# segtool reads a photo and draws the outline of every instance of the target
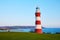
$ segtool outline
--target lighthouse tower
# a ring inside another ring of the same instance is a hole
[[[35,32],[41,34],[42,34],[42,30],[41,21],[40,19],[41,15],[39,7],[36,7],[36,14],[35,12],[36,19],[35,26],[36,24]]]

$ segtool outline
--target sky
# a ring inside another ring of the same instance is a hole
[[[41,16],[41,22],[42,24],[41,25],[45,27],[60,27],[60,0],[0,0],[0,26],[35,26],[35,17],[36,7],[38,6],[40,8]]]

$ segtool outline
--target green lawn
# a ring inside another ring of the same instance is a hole
[[[31,33],[19,32],[0,32],[0,40],[60,40],[60,34],[41,34]]]

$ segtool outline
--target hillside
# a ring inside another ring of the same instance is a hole
[[[0,40],[59,40],[60,38],[60,34],[41,34],[31,33],[19,32],[0,32]]]

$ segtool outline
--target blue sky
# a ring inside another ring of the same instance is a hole
[[[18,26],[23,25],[28,26],[26,25],[32,26],[33,25],[34,27],[35,23],[35,16],[36,6],[39,6],[40,7],[41,17],[42,26],[47,27],[60,27],[60,0],[0,0],[0,26]]]

